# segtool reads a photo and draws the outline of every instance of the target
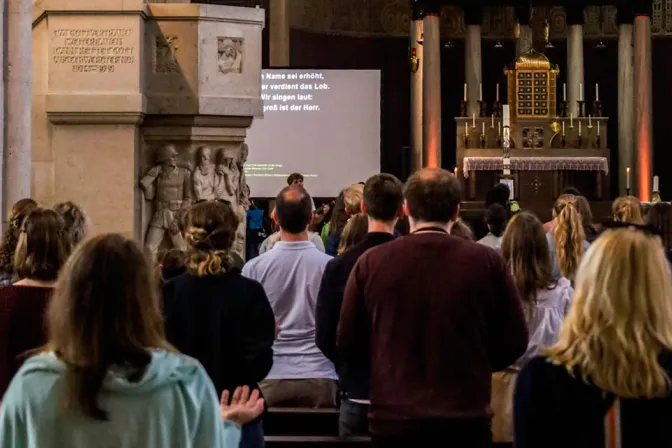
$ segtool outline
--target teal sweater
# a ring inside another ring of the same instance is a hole
[[[98,421],[74,412],[63,411],[63,401],[65,365],[51,353],[40,354],[27,360],[12,381],[0,407],[0,448],[199,448],[204,447],[221,448],[238,447],[241,431],[234,423],[222,421],[214,386],[201,365],[196,361],[183,355],[156,350],[152,352],[152,362],[140,382],[130,383],[119,370],[110,369],[98,399],[99,406],[108,413],[109,421]]]

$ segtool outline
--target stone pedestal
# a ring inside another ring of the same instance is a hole
[[[213,158],[208,163],[221,162],[228,176],[235,179],[234,191],[227,197],[243,216],[247,195],[241,166],[243,142],[253,117],[262,115],[260,95],[261,71],[261,32],[264,25],[264,10],[258,9],[196,4],[145,4],[145,0],[114,0],[67,3],[45,0],[36,12],[33,35],[34,70],[33,177],[33,198],[47,205],[69,199],[81,205],[90,214],[95,232],[117,232],[143,240],[152,225],[163,236],[162,245],[169,246],[176,240],[172,218],[178,209],[188,206],[195,196],[191,171],[197,168],[196,151],[206,146]],[[176,154],[175,175],[184,181],[181,189],[169,186],[175,179],[172,168],[157,168],[163,155],[174,150]]]

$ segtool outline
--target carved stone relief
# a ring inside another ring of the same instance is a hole
[[[218,37],[218,60],[217,62],[220,72],[224,74],[235,73],[242,73],[243,47],[243,38],[222,37]]]
[[[157,35],[155,38],[155,48],[154,69],[155,73],[170,73],[178,71],[178,64],[176,59],[176,55],[179,49],[177,36],[167,36]]]
[[[176,217],[196,201],[203,200],[226,200],[231,204],[240,221],[233,250],[243,256],[246,224],[246,212],[249,207],[249,188],[245,180],[244,165],[247,159],[248,149],[246,144],[239,146],[215,147],[207,145],[194,145],[178,152],[174,144],[157,147],[152,154],[150,166],[140,180],[140,186],[146,200],[150,202],[152,210],[146,230],[145,245],[155,256],[165,240],[171,247],[185,249],[185,243],[179,230]]]

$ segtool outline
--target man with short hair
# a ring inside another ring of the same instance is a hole
[[[243,275],[260,282],[264,288],[273,309],[280,331],[274,345],[274,361],[272,369],[260,386],[268,406],[335,407],[337,376],[333,365],[315,345],[315,309],[321,278],[326,265],[331,258],[317,249],[308,239],[307,227],[311,219],[310,197],[300,185],[290,185],[282,190],[276,199],[276,214],[280,228],[280,239],[271,250],[248,262],[243,269]]]
[[[451,227],[458,217],[461,192],[459,181],[449,172],[439,169],[424,169],[411,176],[406,185],[404,209],[410,220],[411,234],[374,248],[360,257],[348,280],[338,328],[337,342],[342,359],[346,362],[359,359],[371,351],[370,427],[375,446],[434,446],[439,439],[442,446],[489,447],[491,442],[490,405],[491,373],[508,367],[526,351],[528,340],[528,333],[520,298],[507,267],[497,252],[487,247],[449,235]]]
[[[346,438],[353,435],[368,434],[368,424],[370,360],[368,356],[364,356],[353,362],[342,362],[339,358],[336,343],[336,335],[343,299],[343,294],[349,275],[360,256],[373,247],[392,241],[396,223],[403,215],[403,184],[392,174],[377,174],[368,179],[363,188],[363,198],[361,202],[361,213],[368,215],[368,233],[365,240],[328,263],[323,276],[318,297],[316,316],[316,344],[322,351],[337,367],[341,387],[344,395],[340,406],[339,432],[342,437]]]
[[[288,186],[295,185],[300,186],[305,188],[304,185],[304,176],[300,173],[295,172],[295,173],[290,174],[287,179],[287,184]],[[310,200],[311,202],[311,210],[316,210],[315,204],[312,198],[312,196]]]

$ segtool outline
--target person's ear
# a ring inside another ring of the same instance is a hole
[[[367,210],[365,205],[365,201],[362,199],[360,203],[360,206],[361,214],[366,215],[367,215]]]
[[[451,220],[454,222],[458,220],[456,219],[459,219],[460,213],[460,205],[458,204],[456,208],[455,212]]]
[[[277,225],[278,224],[277,213],[276,215],[276,210],[275,207],[271,213],[271,218],[273,222]]]
[[[403,214],[408,217],[410,217],[411,216],[409,210],[408,203],[405,199],[402,207],[403,211]]]

